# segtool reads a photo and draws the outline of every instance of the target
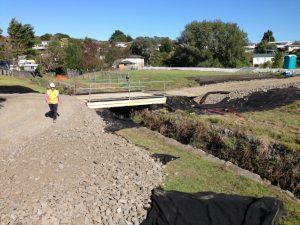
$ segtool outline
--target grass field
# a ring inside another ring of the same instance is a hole
[[[97,72],[88,74],[82,77],[77,80],[85,84],[89,83],[91,79],[94,81],[107,83],[111,81],[112,83],[120,81],[118,77],[124,78],[127,74],[130,78],[130,82],[134,83],[148,86],[145,89],[163,89],[163,83],[158,83],[146,84],[142,83],[152,81],[156,82],[160,81],[169,81],[166,85],[166,89],[168,90],[185,87],[190,87],[199,85],[194,80],[188,78],[194,77],[205,76],[240,75],[242,74],[240,73],[213,72],[192,71],[166,70],[135,70],[131,71],[124,71],[117,74],[114,72],[104,72],[106,73]]]
[[[210,76],[235,75],[240,75],[244,73],[240,73],[212,72],[192,71],[165,70],[135,70],[131,71],[123,71],[116,73],[115,71],[90,73],[83,76],[76,78],[77,87],[89,87],[90,83],[92,83],[93,87],[99,88],[110,86],[112,90],[105,89],[101,91],[115,91],[123,89],[127,82],[124,76],[129,76],[132,88],[132,90],[164,90],[164,85],[163,81],[168,81],[165,85],[165,90],[172,90],[185,87],[191,87],[200,85],[196,81],[190,78]],[[44,89],[45,83],[50,82],[50,79],[45,77],[41,78],[22,78],[4,77],[0,77],[0,82],[4,83],[11,83],[34,87],[40,89],[38,90]],[[65,81],[63,82],[73,85],[74,83],[74,78]],[[43,88],[38,88],[37,86],[41,86]]]
[[[9,76],[0,76],[0,86],[21,86],[29,88],[33,90],[34,91],[44,93],[46,89],[45,87],[41,86],[42,85],[28,78],[20,78]]]
[[[204,160],[195,152],[188,152],[180,147],[165,142],[163,138],[158,138],[152,131],[146,131],[142,128],[130,128],[118,131],[119,134],[133,143],[148,149],[150,153],[169,154],[180,158],[169,163],[168,163],[165,169],[166,177],[163,187],[166,190],[175,190],[189,193],[211,191],[220,193],[235,194],[260,197],[265,196],[279,197],[284,202],[288,215],[282,220],[281,224],[288,225],[295,225],[299,224],[300,218],[300,204],[298,203],[281,192],[248,179],[240,176],[235,173],[213,163]]]

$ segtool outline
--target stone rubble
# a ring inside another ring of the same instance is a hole
[[[146,215],[150,200],[151,190],[161,184],[163,179],[162,165],[154,161],[146,151],[129,143],[124,139],[114,134],[104,132],[105,122],[94,112],[82,105],[78,106],[77,113],[64,122],[59,121],[49,129],[24,143],[17,143],[8,147],[11,153],[7,158],[1,158],[0,181],[1,185],[0,194],[0,224],[40,224],[44,225],[67,224],[104,224],[133,225],[140,224]]]

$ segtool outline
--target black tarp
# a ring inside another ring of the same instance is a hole
[[[283,202],[275,198],[267,197],[259,198],[234,195],[218,194],[210,192],[190,194],[173,191],[168,192],[156,189],[152,191],[151,201],[152,199],[151,207],[145,220],[141,225],[276,225],[284,212]]]

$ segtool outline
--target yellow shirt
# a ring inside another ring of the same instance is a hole
[[[53,90],[53,92],[50,88],[49,90],[47,90],[48,103],[51,104],[58,104],[58,99],[59,91],[57,90]]]

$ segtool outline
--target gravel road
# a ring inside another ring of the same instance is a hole
[[[44,116],[48,109],[43,100],[43,96],[38,94],[25,94],[21,95],[0,95],[7,100],[1,103],[0,114],[0,122],[1,126],[0,135],[0,224],[113,224],[139,224],[145,217],[151,190],[162,182],[163,177],[162,166],[153,160],[146,151],[135,146],[118,136],[104,131],[105,123],[98,115],[74,98],[63,95],[63,103],[59,109],[60,116],[56,124]]]
[[[266,89],[283,88],[294,86],[300,87],[300,76],[284,79],[266,79],[262,80],[242,81],[238,81],[221,83],[195,87],[188,88],[184,88],[177,90],[172,90],[167,92],[168,95],[173,96],[181,96],[198,97],[203,95],[209,92],[216,91],[227,91],[231,92],[231,95],[233,98],[238,97],[242,97],[258,91],[262,91]],[[238,96],[232,96],[237,94]]]

